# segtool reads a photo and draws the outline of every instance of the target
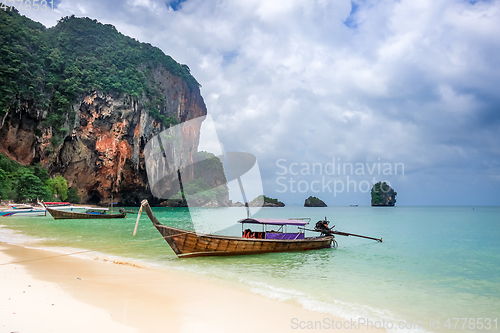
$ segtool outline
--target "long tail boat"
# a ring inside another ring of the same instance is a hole
[[[144,209],[150,220],[167,242],[178,257],[220,256],[256,254],[277,252],[300,251],[330,248],[334,239],[334,235],[328,235],[317,237],[305,237],[303,232],[289,233],[283,232],[284,227],[289,225],[298,226],[305,226],[309,222],[302,220],[290,220],[256,219],[249,218],[238,221],[242,226],[242,230],[245,224],[261,225],[264,226],[271,225],[279,230],[256,232],[252,232],[249,228],[243,231],[243,237],[220,236],[219,235],[205,234],[176,228],[164,225],[157,220],[147,200],[143,200],[139,211],[138,222],[142,210]],[[134,233],[135,236],[137,228],[137,223]]]
[[[42,216],[46,215],[46,211],[45,208],[41,207],[36,207],[31,205],[21,204],[14,204],[9,206],[12,208],[0,211],[0,217],[21,216]]]
[[[58,210],[47,207],[46,206],[46,210],[51,214],[54,219],[101,219],[122,218],[126,218],[126,212],[114,213],[108,213],[102,210],[100,211],[95,211],[89,210],[85,213],[81,213],[65,211]]]

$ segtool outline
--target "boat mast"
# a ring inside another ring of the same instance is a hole
[[[185,201],[187,205],[187,199],[186,201],[185,195],[183,190],[183,186],[181,176],[180,169],[178,169],[177,172],[180,188],[181,196],[184,203]]]
[[[248,202],[247,200],[240,176],[239,176],[235,178],[237,178],[238,183],[246,209],[247,213],[247,218],[249,218],[250,214]],[[226,152],[223,149],[223,154],[224,162],[226,166],[225,170],[227,179],[227,183],[228,182],[232,180],[231,177],[229,170],[229,164],[227,160]]]
[[[242,195],[247,212],[247,217],[248,219],[250,215],[248,202],[247,201],[244,189],[242,184],[241,179],[240,177],[237,177],[238,182]]]

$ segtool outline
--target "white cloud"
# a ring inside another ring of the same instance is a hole
[[[372,162],[380,158],[403,163],[410,174],[421,172],[416,176],[405,175],[400,186],[409,188],[423,180],[440,182],[439,174],[457,175],[464,170],[475,174],[490,173],[499,158],[498,145],[500,121],[497,88],[500,83],[500,7],[499,1],[479,1],[474,4],[466,1],[356,1],[357,9],[350,18],[355,24],[348,27],[344,24],[352,9],[350,1],[306,1],[222,0],[218,1],[186,0],[179,11],[173,11],[162,1],[147,0],[122,2],[76,1],[63,0],[58,9],[59,15],[84,14],[103,22],[114,24],[122,33],[159,47],[179,62],[188,64],[193,74],[202,85],[202,93],[226,150],[241,150],[256,154],[263,172],[266,194],[274,196],[275,160],[282,158],[302,162],[328,162],[333,156],[354,162]],[[434,202],[440,198],[427,195],[419,203]],[[43,24],[54,25],[54,13],[49,14]],[[292,195],[283,194],[284,199],[301,202]],[[498,179],[491,173],[488,179]]]

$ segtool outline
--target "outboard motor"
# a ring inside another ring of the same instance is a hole
[[[333,234],[331,230],[332,229],[336,226],[334,226],[331,228],[328,227],[329,221],[326,220],[326,218],[325,216],[325,220],[321,220],[316,223],[315,227],[315,231],[320,232],[321,232],[321,236],[333,235],[331,234]]]
[[[315,224],[314,231],[319,232],[321,233],[320,237],[327,236],[339,235],[344,236],[352,236],[369,239],[382,243],[382,238],[379,239],[371,237],[360,235],[343,232],[342,232],[335,230],[331,230],[335,228],[335,225],[330,228],[328,227],[329,221],[328,222],[325,216],[325,219],[319,221]],[[336,247],[336,243],[334,239],[333,241],[334,243],[334,247]],[[310,229],[305,229],[308,230]]]

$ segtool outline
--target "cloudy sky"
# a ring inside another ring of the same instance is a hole
[[[168,1],[142,0],[114,1],[92,0],[61,0],[53,11],[39,12],[19,10],[24,15],[52,27],[60,17],[69,15],[86,16],[115,26],[122,33],[158,47],[181,63],[186,63],[202,86],[201,91],[226,151],[246,151],[257,156],[266,195],[279,198],[288,204],[301,204],[308,195],[315,195],[330,205],[369,204],[370,195],[367,189],[374,180],[388,180],[398,193],[398,205],[500,205],[500,1],[428,0],[399,1],[298,0],[278,1],[260,0]]]

